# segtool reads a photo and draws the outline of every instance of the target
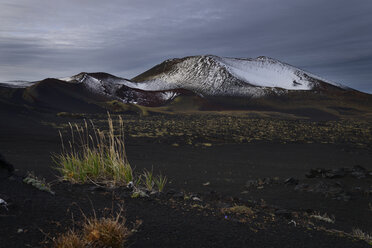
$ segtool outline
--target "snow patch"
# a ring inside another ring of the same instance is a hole
[[[220,65],[226,68],[232,75],[241,80],[253,85],[263,87],[279,88],[291,90],[311,90],[313,87],[313,83],[304,78],[303,74],[293,67],[271,59],[266,59],[262,57],[255,59],[241,59],[223,58],[215,57],[216,61],[218,61]]]
[[[15,81],[10,81],[0,82],[0,85],[11,88],[25,88],[31,86],[37,82],[22,81],[18,80]]]
[[[70,82],[75,80],[75,78],[73,77],[65,77],[63,78],[58,78],[58,80],[65,81],[66,82]]]

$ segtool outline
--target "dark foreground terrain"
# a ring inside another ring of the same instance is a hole
[[[142,198],[132,198],[128,188],[111,189],[98,187],[94,185],[74,185],[60,181],[50,154],[61,151],[58,129],[68,135],[67,122],[82,122],[85,116],[104,129],[106,116],[98,114],[88,116],[44,113],[24,113],[14,114],[10,111],[2,113],[0,128],[0,151],[15,168],[13,175],[0,168],[0,198],[8,203],[7,209],[0,205],[0,247],[51,247],[51,239],[71,228],[83,219],[82,212],[89,217],[95,213],[100,216],[119,209],[119,205],[124,207],[127,225],[131,226],[138,219],[143,223],[127,242],[128,247],[370,247],[368,237],[372,232],[372,130],[370,121],[343,120],[323,121],[314,121],[295,118],[260,118],[250,115],[235,114],[215,115],[208,114],[179,116],[175,115],[162,115],[143,117],[125,116],[128,156],[131,164],[137,172],[145,168],[165,174],[169,179],[164,193]],[[44,192],[24,183],[22,179],[29,171],[51,183],[54,195]]]

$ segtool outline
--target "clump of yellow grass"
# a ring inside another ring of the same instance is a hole
[[[108,131],[104,131],[96,128],[92,121],[86,121],[81,125],[69,123],[71,135],[71,138],[65,142],[61,133],[59,133],[61,139],[62,149],[62,153],[53,155],[53,159],[57,165],[57,169],[61,172],[63,179],[75,183],[85,183],[90,182],[108,185],[126,185],[133,180],[133,171],[128,161],[125,148],[124,129],[123,120],[119,115],[117,125],[115,125],[109,113],[108,116]]]

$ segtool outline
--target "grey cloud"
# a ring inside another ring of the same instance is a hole
[[[319,0],[285,0],[281,1],[271,0],[229,1],[211,0],[199,1],[193,0],[178,2],[170,0],[148,1],[143,0],[133,1],[58,1],[35,0],[31,1],[22,0],[17,2],[0,3],[0,80],[23,79],[34,80],[54,76],[66,76],[83,71],[104,71],[129,78],[168,58],[200,54],[211,54],[233,57],[255,57],[261,55],[273,57],[318,74],[324,77],[364,91],[372,92],[371,78],[372,72],[372,35],[369,31],[371,21],[372,2],[361,0],[350,1],[342,0],[323,1]]]

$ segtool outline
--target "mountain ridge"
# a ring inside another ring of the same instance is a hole
[[[356,112],[352,109],[360,109],[364,112],[369,112],[372,106],[372,95],[355,90],[324,79],[315,75],[290,65],[265,56],[254,58],[228,58],[211,55],[191,56],[166,60],[132,79],[127,79],[103,72],[90,73],[82,72],[73,76],[62,78],[50,78],[28,84],[23,88],[13,82],[8,87],[0,83],[0,99],[4,98],[21,104],[31,104],[42,108],[73,111],[76,104],[76,111],[86,109],[94,111],[96,104],[101,108],[103,102],[117,101],[123,104],[141,105],[147,107],[158,107],[167,106],[179,98],[184,99],[176,102],[177,108],[172,105],[172,109],[180,109],[185,110],[190,106],[195,110],[220,110],[249,109],[283,111],[301,107],[301,111],[312,108],[321,109],[339,109],[343,111],[351,106],[351,112]],[[11,97],[12,91],[17,92],[17,97]],[[179,104],[188,103],[183,106]]]
[[[254,59],[246,58],[227,58],[210,55],[205,55],[201,56],[192,56],[179,59],[173,59],[167,60],[131,79],[138,84],[131,87],[141,87],[148,90],[155,89],[160,89],[165,86],[170,88],[182,85],[187,85],[193,89],[205,95],[213,94],[224,95],[254,97],[265,96],[265,89],[271,89],[280,93],[284,90],[310,90],[316,88],[313,86],[326,85],[339,88],[346,90],[353,90],[347,87],[342,86],[290,65],[265,56],[261,56]],[[206,81],[212,82],[212,87],[208,87]],[[192,86],[190,81],[195,82]]]

